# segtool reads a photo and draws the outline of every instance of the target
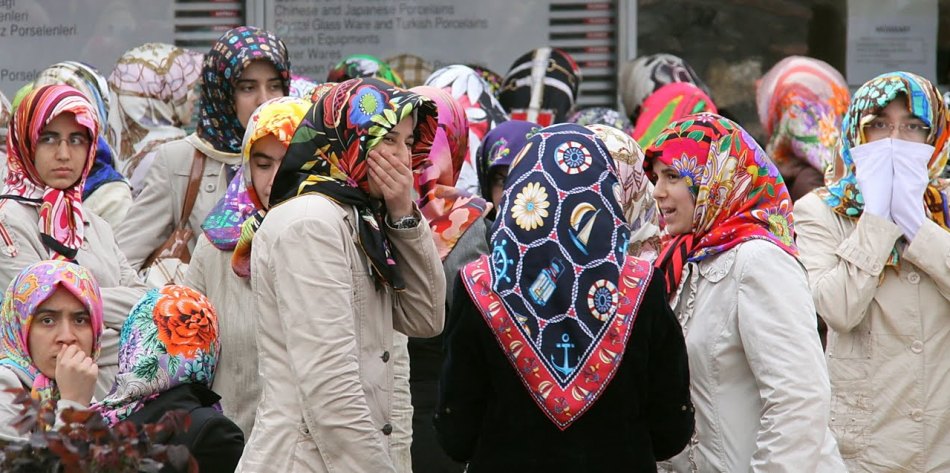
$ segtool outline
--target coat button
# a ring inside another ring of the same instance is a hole
[[[207,183],[206,185],[205,183],[204,190],[207,192],[214,192],[216,189],[216,185],[213,183]]]
[[[920,409],[915,409],[911,411],[910,416],[913,421],[917,422],[921,422],[923,419],[923,411]]]
[[[872,267],[872,272],[876,273],[880,273],[883,269],[883,265],[879,263],[875,263]]]
[[[911,345],[911,351],[916,354],[919,354],[923,352],[924,345],[922,341],[918,340],[915,340]]]
[[[388,423],[383,426],[381,430],[383,434],[387,436],[391,435],[393,428],[391,424]]]
[[[384,352],[381,356],[381,358],[384,363],[389,361],[390,357],[390,353],[388,351],[384,351]]]
[[[918,284],[920,281],[920,276],[917,272],[912,272],[908,274],[907,278],[910,283],[914,284]]]

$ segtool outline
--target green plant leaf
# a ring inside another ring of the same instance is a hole
[[[134,370],[134,374],[138,377],[147,381],[154,379],[158,369],[158,359],[153,355],[149,355],[141,360]]]

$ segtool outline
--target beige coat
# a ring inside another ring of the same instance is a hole
[[[254,295],[249,281],[237,276],[231,268],[232,251],[223,251],[213,246],[203,233],[199,238],[185,280],[185,284],[205,294],[213,304],[219,316],[219,331],[222,348],[212,389],[222,397],[221,404],[225,415],[235,422],[242,430],[248,439],[251,435],[261,391],[261,378],[258,371],[258,350],[255,336],[258,316]],[[411,472],[410,448],[412,435],[411,422],[413,412],[409,390],[409,365],[406,336],[396,333],[394,343],[393,357],[395,369],[393,412],[392,456],[399,472]]]
[[[132,205],[133,201],[130,187],[128,183],[124,182],[109,182],[103,184],[84,200],[83,204],[85,209],[92,211],[101,217],[115,230],[121,224]]]
[[[829,326],[827,354],[833,394],[831,426],[837,437],[840,450],[851,471],[950,472],[950,293],[950,233],[927,220],[911,244],[903,248],[899,270],[884,265],[902,232],[896,224],[868,213],[855,220],[841,217],[813,193],[800,200],[795,207],[796,228],[803,261],[808,271],[816,309]]]
[[[829,379],[816,329],[814,306],[810,300],[805,271],[797,261],[773,243],[753,239],[706,260],[687,265],[674,309],[684,330],[689,359],[691,396],[696,412],[696,429],[693,442],[671,462],[674,472],[840,473],[844,467],[828,425],[830,398]]]
[[[125,218],[116,230],[117,241],[132,267],[139,270],[147,257],[169,237],[181,216],[181,211],[189,179],[195,149],[201,149],[206,155],[204,174],[193,210],[189,219],[190,228],[195,232],[188,248],[193,251],[198,236],[201,232],[201,225],[214,206],[224,194],[228,185],[225,165],[240,164],[240,155],[223,153],[215,150],[192,134],[186,138],[165,143],[159,147],[154,161],[147,174],[142,191],[137,197]]]
[[[102,348],[99,360],[99,377],[96,389],[96,398],[103,399],[111,388],[118,368],[118,335],[131,309],[145,293],[147,289],[129,265],[117,245],[111,227],[97,215],[87,211],[85,215],[84,242],[76,257],[77,263],[90,270],[100,286],[102,298],[105,329],[102,336]],[[38,207],[7,199],[0,210],[0,222],[6,229],[13,241],[13,247],[0,250],[0,285],[5,289],[21,270],[38,261],[49,259],[49,253],[42,243],[37,223],[39,218]]]
[[[377,287],[363,252],[357,248],[356,216],[352,207],[345,208],[320,195],[304,195],[290,200],[272,209],[256,235],[252,255],[252,284],[261,316],[258,325],[260,368],[264,384],[253,432],[237,470],[241,472],[314,472],[381,473],[397,471],[390,454],[394,376],[393,341],[394,329],[410,336],[431,337],[441,332],[444,321],[445,279],[428,225],[421,223],[413,229],[387,230],[407,288],[395,294],[385,287]]]

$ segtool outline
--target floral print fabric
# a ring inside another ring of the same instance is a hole
[[[360,246],[371,262],[374,275],[381,281],[397,290],[405,287],[388,239],[381,226],[385,224],[382,203],[368,196],[367,153],[381,142],[385,135],[403,119],[415,117],[415,141],[410,151],[411,169],[418,170],[428,157],[438,127],[436,106],[430,99],[394,86],[377,78],[350,79],[336,85],[314,103],[296,130],[287,153],[275,177],[271,192],[270,205],[274,206],[298,195],[313,193],[321,194],[342,204],[355,206],[360,217],[357,221]]]
[[[188,98],[200,78],[203,54],[163,43],[147,43],[129,50],[120,57],[115,68],[108,78],[108,83],[118,102],[118,117],[113,117],[113,127],[121,130],[118,146],[120,169],[123,174],[132,178],[140,165],[148,166],[154,157],[154,151],[160,144],[187,136],[182,125],[191,119],[193,113]],[[140,183],[133,181],[133,187],[139,187]]]
[[[112,425],[121,421],[164,392],[182,384],[201,384],[211,388],[220,351],[217,315],[212,305],[203,294],[184,286],[169,285],[148,291],[132,309],[122,328],[120,336],[119,370],[112,389],[105,399],[93,406]]]
[[[286,46],[279,38],[270,32],[253,27],[243,26],[231,30],[222,35],[205,57],[202,69],[199,99],[199,122],[197,128],[197,136],[207,142],[216,150],[225,153],[240,154],[240,148],[245,130],[238,119],[234,104],[235,85],[246,67],[253,61],[264,60],[271,62],[283,81],[284,95],[289,95],[290,77],[290,62]]]
[[[603,142],[590,130],[575,124],[561,124],[542,129],[531,137],[512,162],[508,181],[490,237],[491,253],[463,267],[462,278],[469,294],[490,327],[501,348],[543,412],[562,430],[567,428],[592,406],[611,380],[623,355],[644,291],[653,274],[649,262],[626,255],[630,234],[619,199],[623,196],[614,165]]]
[[[842,137],[837,155],[825,174],[825,186],[815,192],[840,215],[851,218],[857,218],[863,213],[864,199],[857,185],[854,162],[849,150],[866,142],[863,126],[876,118],[876,114],[900,94],[906,96],[910,112],[932,128],[926,142],[936,147],[929,163],[929,175],[931,179],[925,198],[928,215],[935,223],[946,229],[950,220],[947,208],[947,183],[939,177],[947,164],[950,153],[947,108],[935,86],[926,79],[908,72],[894,72],[880,75],[861,86],[855,93],[842,124]],[[896,251],[891,260],[891,264],[897,264]]]
[[[647,176],[644,167],[644,152],[631,136],[614,127],[600,124],[587,125],[604,144],[614,161],[618,179],[622,189],[621,205],[631,233],[628,254],[651,261],[655,260],[661,248],[661,230],[659,218],[659,210],[653,195],[654,187]]]
[[[99,135],[99,124],[94,107],[84,95],[74,88],[64,85],[38,87],[26,95],[15,112],[8,137],[8,169],[3,194],[17,196],[32,200],[39,205],[39,230],[44,244],[50,252],[50,258],[73,260],[83,242],[84,229],[83,188],[95,161],[96,139]],[[77,123],[88,130],[91,141],[85,166],[79,180],[71,187],[61,190],[46,186],[39,176],[34,163],[36,149],[41,131],[57,116],[63,113],[73,113]]]
[[[633,122],[637,123],[642,105],[648,97],[664,86],[674,83],[690,83],[700,89],[707,97],[711,96],[710,90],[691,66],[682,58],[669,54],[662,53],[639,57],[624,65],[620,75],[619,82],[621,96],[625,111]]]
[[[745,241],[759,239],[772,242],[794,257],[799,255],[794,241],[792,203],[784,182],[776,167],[761,148],[747,132],[732,121],[713,114],[698,114],[673,122],[646,151],[645,169],[649,173],[654,162],[658,161],[675,169],[687,183],[695,199],[692,233],[674,237],[659,257],[658,266],[666,271],[669,294],[674,295],[679,285],[684,265],[688,262],[696,262],[726,251]]]
[[[485,200],[455,187],[463,164],[468,153],[468,123],[463,109],[445,90],[427,86],[420,86],[410,90],[436,102],[438,113],[438,126],[428,158],[414,173],[414,185],[418,196],[417,205],[430,225],[441,260],[445,260],[463,233],[488,210],[489,206]]]
[[[793,159],[803,160],[818,171],[824,171],[834,158],[843,114],[847,110],[850,97],[846,81],[839,72],[823,61],[800,56],[792,56],[779,62],[758,82],[756,99],[759,117],[769,139],[766,150],[770,157],[779,165]]]
[[[663,86],[644,100],[638,115],[633,136],[635,140],[644,147],[649,147],[653,141],[668,125],[674,121],[690,115],[704,112],[717,113],[717,109],[707,94],[693,84],[685,82],[677,82]]]
[[[66,289],[88,309],[93,335],[93,350],[90,355],[94,360],[98,358],[101,344],[100,339],[103,328],[102,301],[98,284],[88,270],[73,263],[55,260],[48,260],[35,263],[25,268],[15,277],[6,290],[0,310],[0,328],[2,335],[0,342],[0,364],[12,368],[22,380],[28,381],[32,388],[33,397],[41,401],[59,398],[59,394],[54,380],[43,375],[35,365],[29,351],[29,333],[35,312],[58,288]]]
[[[446,90],[464,109],[469,126],[469,149],[456,186],[471,193],[478,193],[478,175],[473,161],[481,144],[488,132],[509,119],[508,115],[491,92],[487,83],[471,68],[461,65],[451,65],[438,70],[429,77],[425,85]]]

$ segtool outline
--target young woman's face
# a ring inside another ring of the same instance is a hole
[[[507,166],[497,166],[492,169],[489,178],[489,191],[492,202],[495,208],[498,208],[503,194],[505,181],[508,175],[509,167]]]
[[[653,194],[664,219],[667,231],[672,235],[682,234],[691,232],[693,228],[693,217],[695,206],[695,200],[685,179],[683,179],[675,169],[657,160],[653,162],[652,171],[657,178]]]
[[[908,108],[906,97],[901,94],[885,106],[879,113],[877,117],[864,126],[865,139],[867,143],[889,138],[893,138],[920,143],[926,143],[930,130],[921,119],[911,114]]]
[[[87,129],[76,122],[74,114],[66,112],[55,117],[40,133],[34,155],[35,159],[34,164],[40,179],[46,186],[61,190],[67,189],[76,183],[82,175],[91,144],[91,138]]]
[[[28,347],[32,360],[41,373],[54,380],[58,356],[65,347],[76,345],[88,356],[92,357],[93,341],[93,330],[89,310],[67,289],[57,288],[43,303],[38,306],[31,319],[28,337]]]
[[[253,187],[265,210],[269,208],[269,198],[274,178],[288,148],[273,135],[267,135],[254,142],[250,150],[249,165]]]
[[[253,112],[261,104],[270,99],[284,96],[283,82],[278,72],[272,63],[266,60],[257,60],[250,63],[244,70],[235,82],[234,95],[234,105],[237,116],[242,126],[246,127]]]
[[[411,149],[415,141],[414,133],[416,128],[413,117],[406,117],[390,130],[373,150],[380,152],[381,155],[392,162],[401,164],[409,167],[411,158]],[[369,181],[369,193],[371,197],[378,199],[384,198],[381,191],[377,189],[371,178]]]

